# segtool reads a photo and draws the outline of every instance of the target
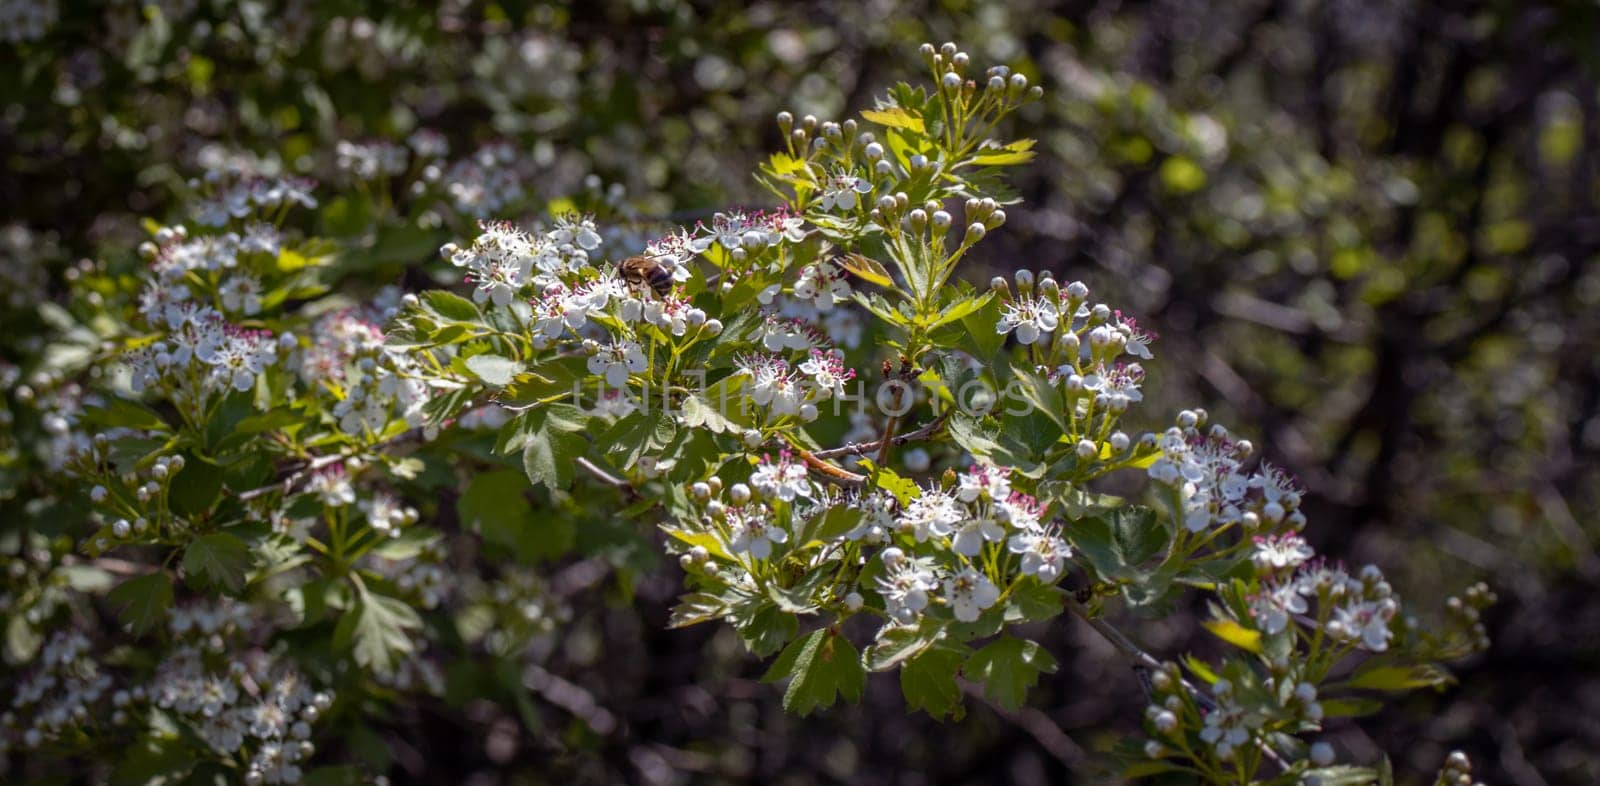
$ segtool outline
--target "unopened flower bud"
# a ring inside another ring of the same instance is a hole
[[[1328,743],[1324,741],[1320,741],[1315,743],[1310,747],[1309,758],[1313,765],[1320,767],[1325,767],[1331,765],[1335,759],[1335,753],[1333,747]]]
[[[852,591],[845,596],[844,600],[844,604],[847,609],[852,612],[858,611],[864,606],[864,600],[860,593]]]
[[[702,482],[696,482],[691,485],[691,492],[695,499],[703,501],[710,498],[711,492],[709,484]]]
[[[946,229],[952,224],[952,217],[947,211],[939,210],[933,213],[931,217],[933,226],[937,229]]]
[[[736,483],[729,488],[729,498],[732,503],[736,505],[741,505],[745,504],[750,500],[752,495],[749,486],[743,483]]]
[[[1153,718],[1152,724],[1158,731],[1164,734],[1170,733],[1176,729],[1178,724],[1178,720],[1175,714],[1169,711],[1163,710]]]
[[[1295,698],[1303,703],[1308,703],[1314,701],[1317,695],[1317,690],[1315,686],[1308,682],[1301,682],[1296,685],[1294,692]]]
[[[1081,439],[1076,446],[1076,452],[1079,457],[1083,459],[1090,459],[1098,455],[1098,446],[1094,441],[1087,439]]]

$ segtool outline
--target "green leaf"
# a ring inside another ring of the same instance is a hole
[[[891,128],[902,129],[917,134],[925,134],[925,125],[922,117],[903,107],[888,107],[874,110],[864,110],[860,116],[865,120]]]
[[[864,517],[863,511],[842,506],[829,506],[821,513],[811,519],[802,531],[803,535],[795,545],[802,547],[814,542],[829,543],[841,537],[860,525]]]
[[[929,615],[924,615],[917,625],[889,627],[882,630],[877,639],[866,651],[865,658],[867,667],[872,671],[888,671],[916,658],[943,638],[947,623]]]
[[[1385,691],[1407,691],[1423,687],[1436,687],[1449,684],[1454,680],[1444,669],[1434,664],[1396,665],[1377,659],[1362,664],[1347,682],[1345,687]]]
[[[252,566],[252,560],[246,544],[232,533],[217,532],[198,537],[191,542],[185,552],[182,563],[186,576],[192,579],[198,579],[204,585],[237,593],[245,587],[247,574]]]
[[[1000,298],[989,298],[976,310],[962,317],[960,321],[965,330],[961,346],[982,362],[986,363],[994,359],[1005,343],[1007,336],[996,331],[1002,310]]]
[[[353,655],[356,663],[382,674],[391,674],[399,658],[413,651],[412,632],[422,628],[422,622],[416,611],[400,599],[364,590],[359,593],[356,604],[341,617],[334,636],[336,643],[353,645]]]
[[[1035,642],[1005,635],[973,654],[967,661],[963,670],[968,677],[983,684],[985,697],[1004,708],[1015,710],[1021,707],[1030,688],[1036,684],[1041,674],[1056,672],[1057,662],[1048,652]]]
[[[503,387],[511,383],[514,377],[525,369],[523,364],[512,359],[492,354],[478,354],[465,359],[465,366],[482,381],[495,387]]]
[[[153,411],[135,402],[119,398],[112,398],[101,406],[85,408],[84,419],[86,423],[110,428],[121,427],[143,430],[168,431],[169,427],[163,419]]]
[[[1023,621],[1038,622],[1048,621],[1061,614],[1064,609],[1064,591],[1053,584],[1046,584],[1033,577],[1028,577],[1023,580],[1009,596],[1007,622]],[[1013,615],[1009,612],[1013,609],[1020,620],[1012,619]]]
[[[573,417],[571,412],[577,412],[575,407],[560,408],[539,408],[526,414],[523,429],[526,433],[526,440],[523,446],[523,468],[530,482],[554,489],[569,488],[573,482],[575,462],[587,449],[587,441],[574,431],[584,428],[584,421]]]
[[[959,719],[964,712],[961,689],[955,676],[968,656],[965,648],[940,643],[901,665],[900,686],[910,711],[922,710],[937,720],[949,716]]]
[[[1028,162],[1034,158],[1035,154],[1032,149],[1036,141],[1032,139],[1021,139],[1001,147],[992,147],[982,148],[967,161],[978,166],[1009,166]]]
[[[881,262],[857,253],[852,252],[843,255],[835,260],[841,267],[869,283],[886,288],[894,288],[894,283],[888,270]]]
[[[691,593],[680,597],[680,603],[672,609],[668,628],[680,628],[718,619],[728,612],[728,604],[722,597],[708,593]]]
[[[857,651],[846,637],[821,629],[791,643],[762,679],[769,683],[788,677],[790,682],[784,696],[783,704],[786,711],[803,716],[818,708],[830,707],[840,696],[853,703],[859,701],[865,686],[865,674]]]
[[[187,517],[194,518],[209,511],[221,493],[224,472],[221,467],[194,454],[185,454],[185,466],[172,479],[169,495],[169,501],[173,510]]]
[[[421,293],[420,298],[422,305],[431,313],[447,321],[481,323],[482,316],[478,308],[470,301],[447,291],[433,290]]]
[[[1137,506],[1129,506],[1078,520],[1066,528],[1064,534],[1074,548],[1085,556],[1103,580],[1131,580],[1143,578],[1144,572],[1140,566],[1160,554],[1167,545],[1170,535],[1153,509]]]
[[[1203,623],[1205,628],[1213,634],[1236,647],[1254,653],[1260,653],[1262,649],[1261,634],[1257,631],[1245,627],[1231,620],[1223,619],[1217,619]]]
[[[1070,433],[1071,429],[1063,414],[1066,410],[1066,403],[1061,391],[1044,376],[1025,368],[1013,366],[1012,372],[1018,384],[1017,388],[1026,402],[1030,404],[1056,424],[1063,433]]]
[[[133,635],[140,636],[154,629],[165,619],[174,597],[172,581],[165,573],[155,573],[127,580],[116,587],[107,595],[107,601],[116,611],[118,620],[128,627]]]
[[[759,657],[766,657],[776,652],[794,637],[798,630],[798,621],[795,615],[783,612],[771,600],[764,598],[754,598],[733,607],[730,618],[747,648]]]

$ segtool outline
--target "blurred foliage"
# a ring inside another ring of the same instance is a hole
[[[640,217],[694,218],[712,206],[761,199],[745,173],[778,140],[770,119],[780,107],[832,118],[864,107],[870,90],[915,65],[896,55],[911,41],[959,39],[983,59],[1009,62],[1048,89],[1049,100],[1023,114],[1017,133],[1041,138],[1040,155],[1015,181],[1026,201],[984,259],[996,269],[1049,267],[1127,305],[1163,335],[1154,412],[1205,400],[1222,419],[1255,427],[1275,462],[1301,475],[1320,533],[1348,532],[1338,552],[1382,561],[1413,592],[1486,577],[1504,600],[1489,622],[1495,645],[1445,698],[1417,699],[1338,739],[1346,748],[1395,751],[1400,782],[1420,782],[1453,746],[1467,750],[1489,783],[1591,783],[1600,780],[1600,692],[1600,557],[1600,413],[1600,233],[1595,6],[1581,3],[1287,2],[861,2],[718,4],[610,0],[583,4],[286,2],[6,3],[0,17],[0,195],[9,225],[0,235],[0,378],[6,382],[2,516],[19,518],[41,457],[18,453],[38,421],[19,386],[44,393],[66,382],[47,373],[93,347],[43,339],[71,278],[127,260],[145,215],[172,219],[205,168],[307,174],[338,183],[337,141],[404,140],[419,127],[442,132],[457,159],[488,142],[508,142],[532,213],[615,182]],[[1069,625],[1040,634],[1063,662],[1034,709],[973,712],[960,727],[903,717],[897,687],[870,681],[861,707],[804,721],[786,717],[729,631],[664,631],[675,574],[645,565],[604,592],[571,598],[573,618],[558,646],[521,674],[449,673],[444,702],[404,708],[364,746],[409,780],[718,782],[1097,782],[1087,764],[1111,728],[1137,726],[1134,676]],[[427,277],[421,262],[467,215],[406,216],[397,211],[365,243],[383,277]],[[1148,648],[1172,653],[1215,646],[1176,624]],[[581,561],[555,570],[557,588],[593,585]],[[52,9],[40,36],[24,36],[21,7]],[[328,207],[325,230],[367,229]],[[499,704],[448,697],[499,694]]]

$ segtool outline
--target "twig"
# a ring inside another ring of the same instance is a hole
[[[355,453],[338,453],[314,457],[304,465],[290,472],[280,481],[243,492],[237,496],[242,501],[249,501],[280,489],[286,494],[290,493],[294,487],[309,474],[354,457]]]
[[[882,438],[868,442],[850,443],[843,446],[809,453],[812,457],[824,460],[849,456],[867,455],[881,449],[883,442]],[[936,434],[943,426],[954,409],[947,409],[931,422],[914,431],[891,436],[891,443],[896,446],[926,439]]]
[[[1045,750],[1069,769],[1077,769],[1089,758],[1083,748],[1067,735],[1049,715],[1035,708],[1025,707],[1015,711],[1006,709],[987,699],[977,687],[970,684],[963,684],[962,688],[964,693],[984,702],[994,712],[1020,728],[1029,735]]]
[[[585,457],[580,457],[575,460],[578,466],[588,472],[601,482],[615,488],[632,491],[632,486],[628,481],[612,475],[589,460]]]

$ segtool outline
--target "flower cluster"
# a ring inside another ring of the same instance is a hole
[[[1369,564],[1355,577],[1341,567],[1320,561],[1305,563],[1289,577],[1264,581],[1260,593],[1249,598],[1251,614],[1263,633],[1278,634],[1295,621],[1323,629],[1333,640],[1377,652],[1385,652],[1393,635],[1390,624],[1399,610],[1399,601],[1377,567]],[[1315,616],[1307,617],[1310,611],[1308,600],[1318,601]]]
[[[1254,531],[1263,525],[1275,527],[1283,524],[1297,530],[1305,525],[1305,516],[1298,510],[1302,493],[1292,477],[1264,462],[1252,473],[1245,464],[1254,447],[1247,441],[1232,441],[1223,427],[1215,426],[1203,437],[1196,428],[1203,416],[1191,410],[1179,413],[1178,424],[1170,428],[1159,439],[1160,456],[1148,469],[1149,478],[1173,490],[1185,527],[1192,532],[1235,525]]]

